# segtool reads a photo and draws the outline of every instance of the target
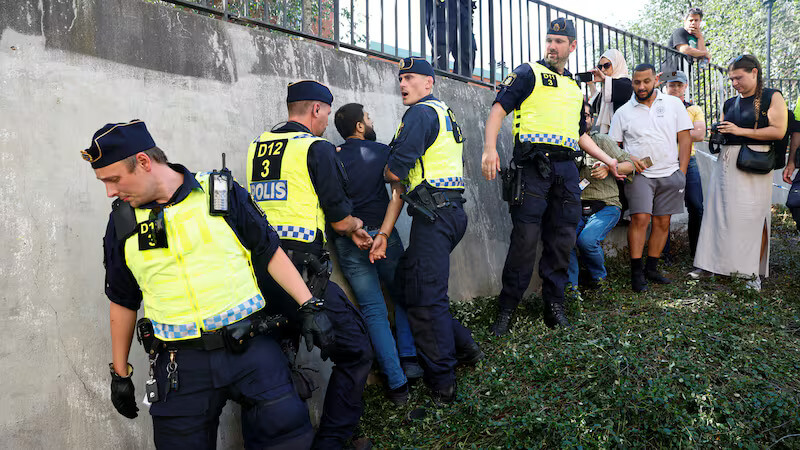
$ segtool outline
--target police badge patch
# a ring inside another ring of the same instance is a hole
[[[504,86],[511,86],[515,80],[517,75],[515,75],[517,74],[512,72],[502,81],[501,85]]]

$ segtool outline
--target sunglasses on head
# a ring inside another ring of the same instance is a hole
[[[611,62],[607,62],[607,63],[597,65],[597,68],[601,70],[608,69],[612,67],[612,63]]]

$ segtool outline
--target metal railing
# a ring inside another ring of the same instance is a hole
[[[650,63],[659,68],[669,61],[672,67],[686,72],[691,82],[687,97],[702,108],[709,123],[718,119],[725,100],[735,94],[727,79],[726,68],[713,64],[702,64],[651,40],[538,0],[160,0],[175,5],[211,15],[224,20],[291,34],[360,53],[395,61],[408,56],[421,56],[432,62],[438,74],[494,88],[517,65],[542,58],[546,31],[551,20],[562,17],[573,20],[577,32],[578,48],[571,56],[567,66],[572,73],[590,71],[605,50],[614,47],[623,53],[630,69],[639,63]],[[782,90],[790,105],[797,101],[800,79],[777,79],[766,82],[770,86]],[[456,65],[458,55],[466,56]]]

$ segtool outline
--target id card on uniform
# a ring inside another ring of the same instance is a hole
[[[591,182],[587,179],[585,178],[581,180],[579,184],[580,190],[583,191],[590,183]]]

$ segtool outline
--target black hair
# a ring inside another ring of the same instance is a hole
[[[655,68],[652,64],[646,63],[642,63],[635,66],[633,72],[641,72],[650,70],[655,76],[657,73]]]
[[[728,67],[728,72],[738,69],[742,69],[750,73],[754,70],[757,70],[757,85],[753,101],[754,105],[755,117],[758,118],[760,113],[762,92],[763,92],[763,72],[759,61],[754,55],[748,54],[743,54],[733,59]]]
[[[364,122],[364,114],[363,105],[356,103],[351,103],[344,105],[337,110],[334,117],[334,123],[339,134],[345,139],[353,135],[356,129],[357,122]]]
[[[687,18],[692,15],[699,15],[701,19],[703,18],[704,14],[701,8],[697,7],[690,7],[687,11],[685,18]]]

